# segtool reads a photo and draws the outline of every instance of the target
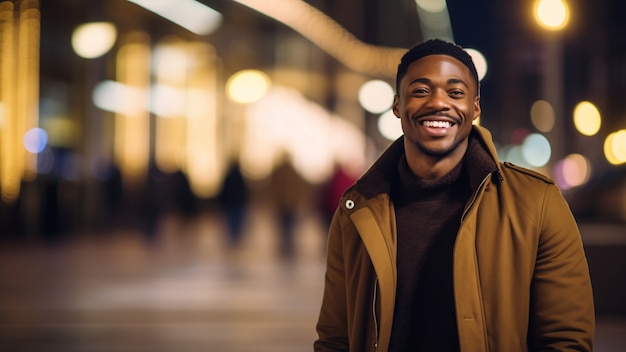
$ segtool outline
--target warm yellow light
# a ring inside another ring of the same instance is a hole
[[[160,170],[171,173],[181,170],[185,160],[187,120],[184,116],[186,110],[187,96],[185,87],[188,76],[191,70],[190,59],[186,49],[186,43],[179,39],[166,37],[156,47],[153,53],[153,74],[155,83],[152,88],[151,99],[152,105],[151,109],[155,116],[155,129],[154,157],[155,163]]]
[[[488,64],[485,57],[484,56],[481,52],[475,49],[469,48],[464,49],[468,52],[472,58],[478,74],[478,77],[479,81],[483,79],[485,77],[488,70]]]
[[[395,115],[392,110],[390,110],[380,115],[379,119],[377,124],[379,133],[388,140],[392,141],[400,137],[403,133],[400,121]]]
[[[365,165],[366,140],[362,131],[344,118],[332,115],[321,106],[307,99],[299,92],[291,88],[274,86],[264,98],[247,106],[246,120],[240,153],[241,170],[247,178],[259,180],[270,176],[276,164],[288,158],[299,175],[310,183],[319,183],[329,178],[337,162],[347,162]]]
[[[6,203],[11,204],[18,199],[22,180],[29,181],[35,177],[37,169],[37,155],[27,152],[22,140],[27,132],[38,127],[39,77],[40,19],[39,1],[21,1],[18,6],[14,6],[13,2],[5,1],[0,3],[0,104],[2,108],[1,114],[0,137],[0,198]]]
[[[226,163],[222,147],[225,139],[220,128],[220,123],[217,92],[218,88],[218,58],[213,47],[205,43],[189,43],[188,54],[197,61],[192,63],[187,89],[188,103],[186,114],[187,126],[186,134],[187,134],[185,170],[188,176],[191,188],[195,195],[202,198],[208,198],[216,195],[219,191],[221,179],[225,172]]]
[[[198,35],[207,35],[212,33],[218,29],[222,22],[223,18],[221,14],[200,1],[190,0],[161,0],[157,1],[151,0],[127,0],[157,14],[170,21]]]
[[[298,0],[232,0],[249,7],[290,27],[299,33],[350,69],[372,76],[382,75],[394,79],[399,60],[407,48],[395,48],[370,45],[360,40],[334,20],[318,9],[304,1]]]
[[[582,134],[587,136],[591,136],[596,134],[599,130],[601,125],[601,116],[599,111],[594,104],[584,101],[576,105],[574,112],[574,123],[577,130]]]
[[[612,147],[614,155],[622,162],[626,162],[626,130],[621,130],[616,132],[612,142]]]
[[[124,184],[129,187],[144,181],[148,170],[150,147],[150,116],[147,106],[150,77],[150,60],[151,52],[149,35],[144,32],[130,32],[122,38],[122,44],[117,54],[117,80],[122,84],[138,92],[137,99],[125,100],[126,106],[122,108],[123,113],[117,113],[115,120],[115,156],[122,175]]]
[[[536,2],[535,15],[537,22],[543,27],[550,30],[558,30],[563,28],[566,26],[569,19],[569,10],[566,2],[562,0],[540,0]]]
[[[117,33],[116,28],[112,23],[106,22],[93,22],[80,25],[74,31],[72,35],[72,45],[75,52],[80,56],[84,58],[96,58],[102,56],[112,48],[116,40]]]
[[[6,203],[12,203],[16,201],[20,191],[20,182],[23,165],[19,145],[19,134],[17,110],[17,94],[15,88],[17,80],[16,67],[18,61],[15,54],[17,45],[15,39],[17,30],[14,20],[14,8],[12,2],[0,2],[0,100],[3,104],[3,112],[2,125],[0,129],[0,197]]]
[[[164,37],[157,45],[154,49],[152,62],[155,79],[165,84],[176,85],[184,83],[189,73],[189,69],[193,59],[189,56],[187,46],[185,42],[175,37]]]
[[[619,131],[609,134],[605,140],[604,145],[604,153],[607,160],[610,164],[617,165],[626,163],[626,130],[619,130]]]
[[[270,84],[270,80],[268,76],[261,71],[253,70],[244,70],[233,75],[227,82],[227,91],[231,99],[240,103],[252,103],[262,98],[268,91]]]
[[[48,132],[48,145],[55,147],[65,147],[70,148],[74,146],[79,137],[79,126],[77,126],[76,122],[70,118],[65,116],[56,116],[52,117],[48,117],[42,121],[41,126]]]
[[[550,103],[544,100],[539,100],[534,102],[531,108],[530,114],[531,120],[533,124],[539,131],[543,132],[547,132],[551,131],[554,126],[555,120],[555,116],[554,111]]]
[[[18,58],[17,77],[18,81],[17,92],[18,104],[17,115],[20,122],[19,127],[19,133],[23,135],[27,131],[38,127],[39,117],[38,113],[39,99],[39,78],[40,14],[38,1],[25,1],[20,4],[18,35]],[[25,153],[24,160],[22,178],[27,181],[34,180],[37,170],[37,158],[35,154]]]
[[[446,1],[444,0],[415,0],[416,5],[421,8],[428,12],[435,13],[441,12],[445,10],[447,7]]]
[[[390,84],[381,80],[371,80],[361,86],[358,93],[358,98],[359,102],[364,109],[372,113],[377,114],[381,113],[390,109],[393,103],[394,97],[394,91]]]

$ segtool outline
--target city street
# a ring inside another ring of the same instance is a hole
[[[221,219],[217,215],[206,214],[193,221],[182,221],[176,217],[165,217],[160,223],[157,237],[149,242],[138,231],[101,234],[84,234],[65,244],[49,245],[11,245],[0,248],[0,345],[3,351],[159,351],[282,352],[311,351],[315,335],[314,327],[321,297],[323,278],[323,230],[314,217],[303,217],[298,225],[295,240],[296,252],[293,258],[280,258],[277,254],[278,243],[271,213],[257,208],[250,216],[246,227],[247,231],[241,249],[228,248]],[[626,317],[599,317],[596,352],[621,352],[626,343]]]

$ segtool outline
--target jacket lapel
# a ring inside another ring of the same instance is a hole
[[[395,303],[396,273],[395,267],[396,243],[392,241],[392,236],[385,236],[380,226],[376,221],[370,209],[365,207],[354,212],[350,217],[358,231],[371,260],[379,282],[379,300],[381,307],[380,311],[379,346],[388,346],[391,333],[391,328],[393,321],[393,315]]]

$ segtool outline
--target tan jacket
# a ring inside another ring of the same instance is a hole
[[[489,132],[482,127],[474,127],[489,152],[498,165],[498,172],[486,176],[464,211],[454,250],[454,291],[460,347],[463,352],[486,351],[592,351],[594,332],[594,312],[592,292],[587,263],[578,228],[567,204],[553,180],[537,173],[506,163],[499,163]],[[346,192],[334,216],[329,233],[327,266],[324,295],[317,328],[319,338],[314,345],[316,351],[387,351],[391,335],[397,279],[396,262],[396,229],[394,207],[387,192],[368,194],[358,184]],[[362,178],[368,178],[376,168],[397,169],[399,155],[404,151],[401,138],[391,146]]]

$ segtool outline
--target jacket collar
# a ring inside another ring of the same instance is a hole
[[[404,154],[404,146],[403,135],[388,147],[361,178],[356,183],[353,188],[367,198],[372,198],[382,193],[391,193],[392,185],[398,181],[398,164],[401,158]],[[474,125],[469,137],[470,141],[467,152],[462,162],[464,163],[470,178],[470,184],[474,190],[487,174],[491,173],[498,176],[498,180],[502,180],[502,175],[500,163],[497,157],[497,152],[490,133],[486,128]]]

